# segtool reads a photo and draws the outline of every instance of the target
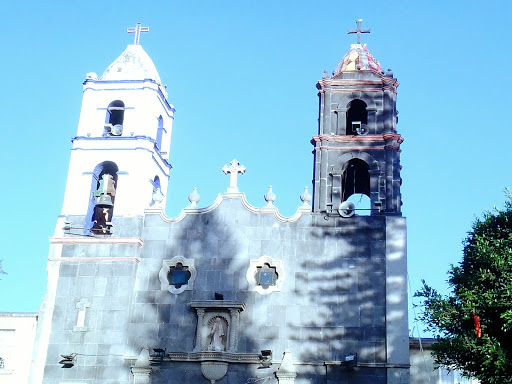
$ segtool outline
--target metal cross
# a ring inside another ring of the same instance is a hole
[[[228,193],[234,193],[238,192],[237,181],[238,172],[239,173],[243,174],[246,170],[245,166],[241,165],[240,164],[235,158],[230,164],[230,166],[225,165],[222,169],[222,171],[226,174],[230,173],[230,185],[227,190]]]
[[[135,45],[139,45],[140,37],[140,33],[143,32],[149,32],[149,27],[141,27],[141,23],[139,21],[136,25],[136,27],[127,28],[127,32],[130,33],[135,33],[134,44]]]
[[[355,30],[348,30],[347,33],[350,34],[356,33],[357,35],[357,44],[361,44],[361,33],[370,33],[370,29],[361,29],[361,22],[364,20],[360,19],[356,21],[357,27]]]

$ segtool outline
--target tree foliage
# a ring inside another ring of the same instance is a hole
[[[451,292],[447,297],[441,295],[423,281],[423,288],[415,293],[415,297],[421,297],[423,310],[419,319],[427,325],[427,330],[439,334],[437,342],[433,344],[433,356],[436,363],[445,367],[462,371],[465,376],[477,378],[483,383],[512,383],[512,202],[510,195],[504,209],[485,213],[482,219],[477,219],[464,241],[463,260],[456,266],[452,266],[448,273]],[[478,336],[476,316],[479,320],[482,336]]]

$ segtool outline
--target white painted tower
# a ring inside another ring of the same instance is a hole
[[[114,191],[109,198],[113,204],[110,215],[143,215],[144,210],[163,198],[161,205],[165,209],[165,198],[168,186],[170,165],[168,150],[170,146],[174,107],[167,101],[167,94],[153,62],[139,43],[140,32],[146,31],[138,23],[136,28],[131,28],[135,33],[135,41],[108,67],[100,78],[94,73],[87,74],[83,87],[83,99],[81,113],[76,137],[72,139],[72,151],[64,201],[61,216],[86,216],[85,227],[90,229],[93,224],[95,207],[103,194],[100,190],[104,184],[104,174],[112,176]],[[159,187],[161,192],[160,199],[155,194]]]

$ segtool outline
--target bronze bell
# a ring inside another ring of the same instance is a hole
[[[96,204],[97,207],[101,207],[108,208],[113,207],[112,199],[110,195],[106,194],[102,194],[104,195],[99,196]]]

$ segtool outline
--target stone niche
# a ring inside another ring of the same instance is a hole
[[[194,352],[215,352],[220,353],[224,352],[233,353],[235,352],[238,340],[239,324],[239,313],[245,309],[245,303],[241,302],[222,300],[208,300],[204,301],[191,301],[190,306],[195,309],[197,314],[197,321],[196,342]]]

